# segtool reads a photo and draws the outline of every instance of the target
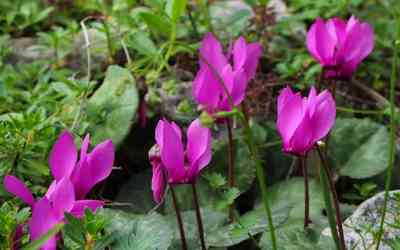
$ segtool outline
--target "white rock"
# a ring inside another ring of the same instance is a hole
[[[381,217],[381,211],[383,207],[384,199],[384,192],[382,192],[363,202],[354,212],[351,216],[344,221],[343,226],[346,247],[347,249],[362,250],[370,250],[375,249],[376,245],[374,241],[374,235],[378,234]],[[400,229],[389,226],[395,223],[396,218],[400,221],[400,190],[389,191],[389,197],[386,216],[385,217],[384,233],[380,245],[379,249],[384,250],[391,250],[392,248],[384,242],[400,236]],[[330,228],[327,228],[323,230],[322,235],[331,236]]]

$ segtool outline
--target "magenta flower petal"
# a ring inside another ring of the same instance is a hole
[[[77,200],[83,199],[91,189],[96,183],[96,182],[87,158],[85,158],[80,161],[73,173],[71,180],[73,184],[75,191],[75,195]]]
[[[233,72],[234,77],[233,88],[231,92],[231,94],[233,101],[235,105],[238,105],[244,100],[246,92],[247,82],[248,84],[247,76],[243,69],[236,70],[238,71]]]
[[[82,142],[80,153],[80,158],[81,160],[87,156],[87,152],[90,144],[90,136],[91,135],[87,134]]]
[[[59,137],[53,147],[50,153],[49,162],[51,172],[55,179],[58,180],[62,179],[65,176],[70,176],[71,172],[72,172],[77,160],[78,155],[76,147],[74,143],[74,138],[68,131],[64,131]]]
[[[246,73],[247,77],[248,80],[253,79],[255,76],[259,61],[262,55],[262,47],[260,43],[256,42],[252,43],[247,46],[247,56],[245,64],[243,67]]]
[[[155,163],[157,164],[151,164],[153,165],[153,169],[152,182],[151,188],[153,192],[153,198],[156,203],[160,203],[162,200],[164,193],[165,186],[164,173],[162,169],[162,167],[160,163]]]
[[[297,155],[305,155],[315,144],[319,140],[326,136],[334,124],[336,113],[336,105],[331,95],[327,90],[317,95],[315,88],[311,88],[308,97],[303,98],[298,94],[294,94],[289,88],[285,88],[280,94],[278,98],[278,115],[277,128],[282,138],[284,151],[290,153]]]
[[[222,70],[222,69],[227,63],[227,59],[224,54],[223,51],[222,46],[212,33],[208,33],[204,38],[201,43],[200,52],[201,56],[218,71]],[[200,59],[200,65],[201,67],[206,66],[206,65],[203,60],[204,59]]]
[[[316,40],[315,46],[316,44],[316,50],[319,56],[321,61],[320,63],[324,65],[330,65],[334,63],[333,61],[334,57],[335,47],[335,39],[328,31],[323,20],[319,18],[318,18],[316,22],[316,28],[315,32]]]
[[[353,15],[347,22],[337,18],[330,19],[326,22],[319,18],[316,21],[311,27],[307,34],[307,47],[310,53],[326,70],[325,76],[335,78],[350,77],[357,67],[360,62],[370,54],[374,46],[374,36],[372,28],[369,24],[360,22]]]
[[[64,212],[68,212],[73,208],[75,200],[75,196],[73,184],[71,182],[68,177],[64,177],[64,178],[57,182],[56,186],[49,199],[51,202],[53,209],[54,214],[58,219],[62,219],[64,215]]]
[[[163,137],[162,148],[160,145],[161,157],[162,161],[168,172],[169,182],[181,181],[185,177],[184,160],[184,150],[182,142],[178,134],[172,125],[170,125],[168,121],[163,121]]]
[[[277,124],[277,128],[284,142],[288,143],[290,139],[301,122],[303,118],[304,114],[303,105],[303,100],[299,94],[295,94],[287,98],[285,105],[278,114]],[[278,99],[278,104],[280,99],[285,97],[286,94],[283,92],[283,97],[279,96]]]
[[[102,181],[108,177],[111,173],[114,162],[115,148],[111,140],[109,139],[97,145],[94,149],[88,156],[88,162],[92,176],[91,177],[94,183],[91,183],[92,187],[96,184]]]
[[[14,176],[10,175],[6,175],[4,179],[4,184],[5,188],[8,192],[13,194],[32,207],[35,202],[34,198],[31,192],[23,182]]]
[[[297,154],[303,155],[313,147],[313,129],[311,121],[308,114],[305,114],[303,118],[293,134],[289,141],[289,143],[284,143],[284,147],[285,151],[289,152],[293,152]]]
[[[306,43],[307,47],[307,48],[310,53],[317,61],[321,62],[321,58],[317,50],[316,45],[317,41],[316,40],[316,34],[317,24],[316,22],[312,24],[312,25],[307,33]]]
[[[189,181],[194,182],[197,177],[198,173],[210,162],[211,158],[211,133],[210,129],[202,126],[200,120],[196,118],[190,125],[187,132],[187,140],[188,138],[187,147],[187,156],[190,166],[188,170],[188,175]]]
[[[36,240],[48,232],[53,227],[59,222],[61,222],[55,215],[49,200],[45,197],[37,201],[34,205],[32,209],[32,216],[29,222],[30,240],[32,241]],[[56,250],[56,236],[49,239],[43,246],[42,244],[41,250]]]
[[[204,106],[211,111],[217,108],[220,98],[221,93],[222,95],[222,89],[218,79],[214,74],[214,72],[206,65],[201,67],[196,76],[193,82],[192,87],[192,95],[195,100],[199,104]]]
[[[345,36],[346,36],[346,22],[338,18],[335,17],[330,19],[326,22],[326,28],[330,34],[336,44],[338,44],[335,46],[340,48],[343,45]]]
[[[331,94],[327,91],[322,91],[317,97],[317,106],[311,119],[313,130],[313,137],[315,142],[325,137],[333,126],[335,122],[336,116],[336,107],[335,102]]]
[[[233,60],[234,70],[237,70],[243,68],[246,62],[248,56],[247,53],[247,44],[244,38],[243,37],[239,37],[235,42],[233,48]]]
[[[54,179],[48,188],[47,191],[45,195],[46,198],[50,200],[50,198],[55,190],[56,190],[57,186],[57,181],[55,180]]]
[[[97,209],[103,207],[104,205],[104,201],[98,200],[77,200],[79,201],[75,201],[74,205],[70,212],[74,217],[78,218],[82,218],[84,215],[87,208],[91,210],[94,214],[95,213]]]

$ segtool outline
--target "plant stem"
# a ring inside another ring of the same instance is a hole
[[[258,151],[253,138],[252,132],[250,127],[249,122],[241,112],[239,116],[244,125],[245,141],[248,147],[252,159],[256,165],[256,173],[258,181],[262,196],[263,203],[267,218],[269,229],[270,236],[273,250],[277,250],[277,247],[275,231],[273,223],[272,214],[268,198],[268,193],[267,186],[265,182],[264,172],[263,167],[260,163],[258,156]]]
[[[394,53],[392,61],[392,68],[390,86],[390,134],[389,157],[389,163],[385,179],[385,185],[384,202],[382,214],[380,224],[377,242],[376,246],[376,250],[378,250],[384,230],[383,226],[384,226],[385,217],[387,210],[387,205],[389,197],[389,189],[391,184],[393,171],[393,167],[395,158],[395,154],[396,142],[395,144],[396,137],[395,133],[396,129],[395,112],[395,87],[397,79],[398,49],[399,45],[397,40],[394,45]],[[400,39],[400,17],[398,17],[397,24],[397,39]]]
[[[104,19],[102,19],[102,21],[104,29],[106,36],[108,50],[109,58],[109,62],[112,64],[114,61],[114,48],[113,50],[111,35],[109,27],[106,20]]]
[[[335,220],[334,213],[332,206],[332,201],[331,196],[329,190],[328,178],[325,172],[326,171],[319,171],[320,175],[320,178],[323,190],[323,193],[326,210],[331,231],[332,236],[334,240],[337,250],[340,250],[341,248],[340,242]]]
[[[176,214],[177,221],[179,228],[181,238],[182,250],[186,250],[188,249],[187,246],[184,229],[182,220],[179,207],[177,201],[176,195],[173,187],[170,184],[170,188],[173,201],[173,204]]]
[[[317,146],[317,148],[318,154],[321,160],[324,171],[326,174],[328,181],[328,185],[332,195],[336,216],[336,223],[338,228],[339,234],[339,236],[340,246],[342,250],[346,250],[344,239],[344,236],[342,224],[340,213],[340,208],[337,194],[334,183],[332,174],[330,171],[327,160],[319,146]]]
[[[207,250],[204,237],[204,232],[203,225],[202,221],[200,208],[198,200],[198,196],[195,183],[192,183],[191,186],[192,186],[193,198],[195,207],[197,223],[198,225],[198,231],[200,239],[202,250]]]
[[[228,184],[229,188],[233,188],[235,186],[234,165],[234,146],[232,128],[232,120],[229,118],[226,119],[226,123],[228,134]],[[229,207],[229,218],[232,223],[234,220],[234,201]]]
[[[309,224],[310,220],[309,213],[309,189],[308,172],[306,164],[306,156],[300,156],[299,158],[303,174],[304,180],[304,224],[304,230],[307,231],[308,229]]]
[[[196,23],[196,21],[193,16],[192,14],[192,10],[193,10],[191,5],[188,5],[188,14],[189,20],[191,24],[193,31],[193,33],[196,39],[199,39],[200,36],[198,30]]]

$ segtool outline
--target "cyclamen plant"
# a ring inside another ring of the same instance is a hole
[[[181,184],[192,184],[194,203],[195,201],[200,236],[202,248],[206,249],[200,211],[198,204],[198,199],[195,185],[198,177],[202,169],[207,166],[211,159],[211,133],[210,129],[202,126],[199,119],[194,120],[190,125],[187,131],[187,138],[186,151],[182,142],[183,139],[181,130],[177,124],[164,119],[158,122],[155,133],[155,137],[157,144],[149,151],[149,159],[153,167],[152,187],[154,200],[158,203],[161,202],[164,193],[165,177],[170,187],[173,199],[182,240],[182,247],[186,250],[186,241],[179,209],[175,196],[173,186]]]
[[[259,59],[262,53],[262,46],[258,43],[253,43],[247,44],[242,36],[233,43],[233,48],[225,56],[221,43],[216,39],[212,33],[208,33],[202,41],[199,56],[199,62],[200,68],[193,82],[192,89],[192,94],[194,99],[201,108],[210,114],[221,111],[229,111],[233,109],[232,105],[239,105],[245,97],[245,91],[248,83],[255,75]]]
[[[11,175],[7,175],[4,180],[4,185],[7,191],[13,194],[32,207],[32,216],[29,222],[29,228],[30,240],[36,240],[48,232],[53,226],[64,221],[64,213],[69,213],[77,218],[81,218],[84,214],[84,209],[89,208],[94,212],[99,208],[103,206],[104,202],[100,200],[88,200],[84,198],[90,190],[98,183],[106,178],[110,175],[114,161],[115,150],[111,140],[107,140],[97,145],[92,152],[88,153],[89,144],[90,142],[88,134],[83,141],[80,153],[80,157],[78,162],[78,152],[74,141],[74,137],[68,131],[64,131],[59,137],[53,147],[50,154],[49,163],[52,175],[55,179],[49,187],[44,197],[35,199],[30,191],[22,181]],[[56,250],[57,235],[47,241],[41,248],[43,250]]]
[[[335,17],[328,20],[326,22],[320,18],[315,21],[307,33],[307,48],[310,53],[321,65],[325,70],[325,77],[334,78],[347,78],[351,76],[361,62],[363,60],[370,54],[374,46],[374,35],[373,30],[369,24],[364,22],[360,22],[356,17],[352,16],[347,22],[341,19]]]

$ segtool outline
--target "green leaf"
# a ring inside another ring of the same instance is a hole
[[[348,118],[346,119],[337,119],[335,127],[331,134],[332,142],[332,146],[329,147],[331,151],[334,162],[339,175],[352,177],[358,179],[370,177],[378,174],[382,172],[387,168],[388,162],[389,137],[386,127],[368,119],[362,119]]]
[[[131,126],[134,121],[135,116],[138,106],[138,92],[134,78],[128,70],[119,66],[110,66],[107,70],[104,82],[101,86],[93,95],[89,100],[87,106],[87,110],[88,118],[92,125],[89,129],[93,139],[94,145],[110,137],[116,145],[120,144],[129,131]]]
[[[154,56],[158,54],[158,50],[157,50],[156,46],[147,33],[138,31],[134,33],[128,37],[128,46],[134,49],[139,53],[143,55],[150,56]]]
[[[168,15],[172,20],[172,22],[176,24],[179,18],[184,12],[186,8],[187,2],[187,0],[168,0],[166,6],[166,12]]]
[[[264,208],[263,206],[258,206],[258,207],[248,212],[240,217],[237,222],[219,228],[207,237],[207,241],[210,246],[215,247],[226,247],[233,246],[241,242],[250,238],[250,235],[254,236],[267,230],[269,230]],[[276,227],[284,223],[287,219],[289,211],[289,208],[281,208],[273,211],[274,226]]]
[[[138,219],[136,228],[135,232],[118,239],[117,243],[113,245],[112,249],[119,250],[150,250],[154,249],[161,250],[167,250],[171,244],[173,236],[173,228],[171,228],[164,217],[156,213],[144,216]]]
[[[38,239],[24,246],[21,250],[37,250],[44,244],[52,237],[56,235],[64,226],[64,224],[62,223],[56,225],[45,234]]]
[[[167,36],[169,36],[171,32],[171,24],[168,19],[161,15],[154,14],[150,12],[141,12],[139,15],[142,20],[147,24],[148,28],[158,33],[163,34]]]

